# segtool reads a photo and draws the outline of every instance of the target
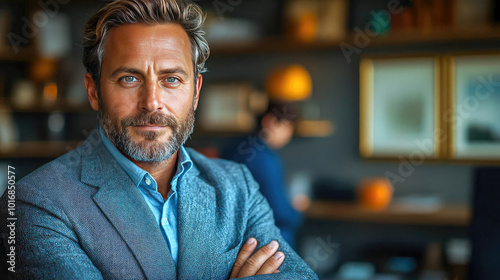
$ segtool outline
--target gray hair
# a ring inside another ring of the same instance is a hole
[[[109,30],[115,27],[127,24],[138,23],[154,24],[173,23],[181,25],[188,35],[191,43],[191,52],[195,74],[195,79],[198,74],[206,71],[205,62],[209,58],[210,50],[207,41],[203,36],[205,33],[201,28],[205,19],[202,10],[197,4],[183,0],[117,0],[105,6],[89,19],[84,29],[83,40],[82,44],[84,49],[83,59],[83,63],[87,70],[95,81],[99,86],[104,48],[104,43]]]

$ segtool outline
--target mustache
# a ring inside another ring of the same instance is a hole
[[[172,116],[166,115],[159,112],[155,112],[151,113],[143,112],[138,115],[126,117],[121,121],[123,129],[130,126],[152,125],[165,126],[173,127],[174,128],[178,126],[178,121]]]

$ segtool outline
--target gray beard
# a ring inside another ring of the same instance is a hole
[[[136,116],[127,117],[122,120],[120,126],[117,120],[109,116],[109,115],[99,99],[99,109],[98,114],[99,118],[99,122],[105,136],[124,154],[138,162],[158,163],[169,159],[185,142],[193,132],[195,118],[194,101],[186,119],[180,123],[175,117],[163,114],[159,112],[148,113],[144,112]],[[165,143],[154,141],[166,132],[162,131],[156,131],[140,132],[139,134],[145,138],[145,140],[138,142],[133,141],[130,132],[127,128],[131,126],[139,125],[152,124],[171,127],[172,135]]]

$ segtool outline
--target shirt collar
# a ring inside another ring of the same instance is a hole
[[[193,163],[189,155],[183,145],[181,145],[177,157],[178,157],[177,164],[177,168],[176,173],[173,178],[172,181],[176,181],[177,180],[185,174],[192,168],[193,164]],[[173,184],[171,184],[172,191],[176,191],[177,185],[177,183]]]
[[[104,134],[101,127],[99,125],[99,132],[103,142],[105,146],[111,154],[129,176],[137,187],[146,175],[153,179],[151,175],[146,171],[139,167],[123,155],[110,141]],[[178,153],[178,158],[177,162],[176,171],[172,181],[174,181],[188,172],[192,167],[193,163],[191,159],[184,146],[181,146]],[[177,184],[173,184],[172,188],[174,192]]]

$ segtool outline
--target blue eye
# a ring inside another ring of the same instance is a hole
[[[123,77],[122,80],[127,83],[132,83],[138,80],[135,77],[131,76],[125,76],[127,77]]]
[[[175,83],[179,81],[179,79],[174,77],[170,77],[166,79],[166,82],[171,83]]]

